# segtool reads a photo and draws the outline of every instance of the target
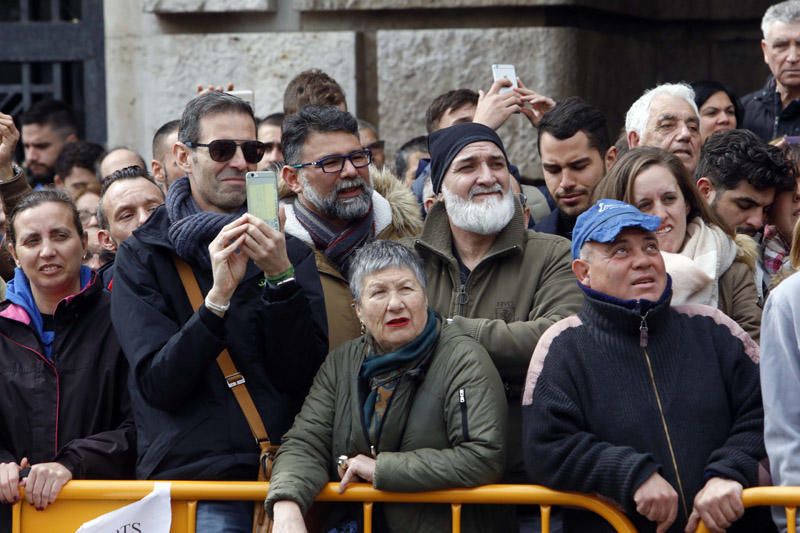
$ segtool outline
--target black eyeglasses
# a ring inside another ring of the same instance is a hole
[[[288,165],[291,167],[297,169],[309,166],[314,166],[322,169],[323,173],[337,173],[343,170],[345,162],[349,160],[355,168],[360,168],[368,166],[372,160],[371,152],[366,149],[352,152],[346,155],[336,154],[324,157],[316,161],[305,163]]]
[[[191,142],[184,143],[190,148],[204,147],[208,148],[211,159],[217,162],[227,162],[235,156],[237,146],[241,147],[244,158],[247,163],[254,164],[259,162],[262,158],[265,152],[266,147],[264,143],[256,140],[247,140],[220,139],[214,140],[207,144]]]

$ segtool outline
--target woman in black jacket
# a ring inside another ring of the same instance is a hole
[[[6,300],[0,304],[0,502],[13,503],[19,499],[18,486],[25,486],[27,501],[40,510],[53,503],[64,484],[74,478],[132,478],[135,455],[135,433],[126,383],[127,365],[111,323],[109,298],[93,271],[81,264],[86,248],[86,240],[76,208],[68,196],[56,190],[33,191],[14,209],[7,231],[8,245],[17,266],[13,280],[9,282]]]

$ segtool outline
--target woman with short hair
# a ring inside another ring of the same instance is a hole
[[[291,430],[286,434],[274,466],[266,506],[275,519],[275,531],[305,531],[303,516],[325,483],[341,476],[340,491],[355,481],[367,482],[379,490],[410,492],[474,486],[497,481],[503,472],[505,451],[506,401],[501,380],[485,349],[456,326],[445,321],[428,307],[423,267],[416,253],[395,242],[375,241],[359,249],[350,267],[350,286],[355,299],[355,309],[366,333],[331,352],[317,375],[307,399]],[[450,506],[387,504],[376,508],[376,523],[381,531],[444,531],[450,529]],[[463,531],[511,530],[496,509],[471,507],[464,510]]]

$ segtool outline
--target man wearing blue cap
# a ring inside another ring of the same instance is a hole
[[[717,309],[700,305],[670,306],[671,286],[654,232],[659,226],[659,218],[645,215],[629,204],[603,198],[578,218],[572,237],[572,268],[586,297],[582,311],[553,325],[540,339],[532,357],[523,398],[523,449],[530,480],[557,489],[599,494],[614,501],[627,513],[639,531],[693,532],[701,519],[712,531],[758,531],[769,522],[767,513],[744,514],[740,491],[759,482],[759,461],[764,458],[763,417],[758,374],[758,347],[736,323]],[[601,519],[570,509],[564,513],[564,531],[607,531],[608,527]]]

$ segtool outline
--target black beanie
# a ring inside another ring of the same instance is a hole
[[[455,125],[431,133],[428,138],[429,151],[431,158],[431,177],[434,194],[438,194],[441,190],[441,186],[446,172],[454,159],[464,147],[475,142],[488,141],[493,143],[499,147],[508,162],[508,158],[501,140],[494,130],[482,124],[470,122]]]

